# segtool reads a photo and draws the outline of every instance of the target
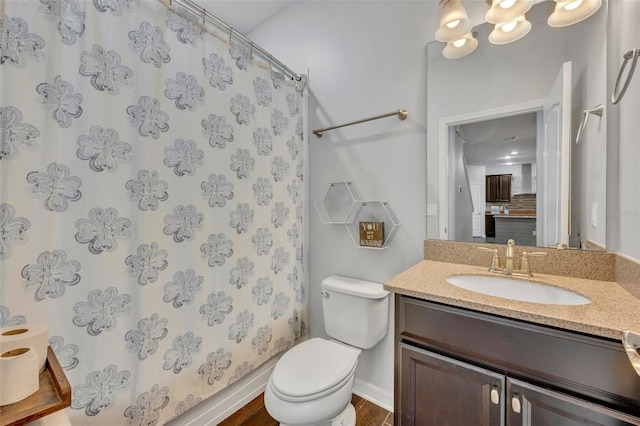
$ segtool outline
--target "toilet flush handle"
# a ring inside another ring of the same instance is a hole
[[[320,290],[322,291],[320,293],[323,298],[329,298],[330,294],[330,293],[324,290]]]

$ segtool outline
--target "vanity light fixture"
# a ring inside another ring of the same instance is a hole
[[[469,18],[465,9],[462,4],[461,0],[441,0],[440,4],[443,6],[443,9],[439,26],[435,34],[436,40],[443,42],[453,42],[465,37],[466,34],[470,32],[473,26],[473,22]]]
[[[478,45],[478,41],[471,33],[467,33],[465,36],[453,41],[447,42],[447,44],[443,50],[443,56],[448,59],[456,59],[461,58],[470,54],[476,49]]]
[[[492,0],[489,11],[486,13],[485,18],[487,22],[494,24],[506,23],[511,22],[528,12],[532,7],[534,3],[534,0]]]
[[[513,42],[525,36],[530,31],[532,26],[530,22],[526,20],[525,16],[523,15],[510,22],[495,24],[494,30],[489,34],[489,41],[493,44],[499,45]]]
[[[556,0],[556,6],[554,12],[549,17],[547,22],[550,27],[563,27],[578,23],[586,19],[595,13],[602,6],[602,0],[574,0],[564,1]]]
[[[443,50],[443,56],[449,59],[456,59],[469,55],[478,47],[478,40],[471,34],[473,23],[469,18],[461,0],[440,0],[439,4],[443,7],[440,24],[435,34],[435,40],[448,43]],[[531,9],[534,4],[545,0],[484,0],[490,7],[485,16],[487,22],[495,25],[488,38],[492,44],[501,45],[516,41],[528,34],[532,27],[531,23],[527,20],[525,14]],[[565,27],[582,21],[588,18],[598,11],[602,4],[602,0],[554,0],[556,5],[554,11],[547,20],[548,25],[552,27]]]

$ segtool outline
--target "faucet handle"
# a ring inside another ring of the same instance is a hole
[[[547,253],[545,252],[526,252],[526,251],[522,253],[523,258],[524,257],[526,256],[529,257],[540,257],[547,256]]]
[[[493,253],[497,252],[497,249],[492,249],[485,247],[480,246],[476,248],[481,251],[491,252]]]
[[[538,257],[547,256],[547,253],[543,252],[526,252],[522,252],[520,271],[523,275],[532,276],[531,267],[530,268],[529,258],[530,256]]]
[[[477,247],[478,250],[483,251],[489,252],[493,253],[493,254],[489,268],[490,273],[491,272],[496,272],[498,268],[499,269],[501,268],[501,264],[500,259],[498,253],[498,249],[491,249],[484,247]]]

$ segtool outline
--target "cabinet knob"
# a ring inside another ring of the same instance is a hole
[[[491,391],[490,393],[491,401],[493,404],[498,405],[500,401],[500,396],[498,391],[496,387],[494,387]]]
[[[515,413],[520,413],[521,411],[521,403],[519,399],[517,394],[514,394],[511,401],[512,409]]]

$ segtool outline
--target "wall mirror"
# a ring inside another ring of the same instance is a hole
[[[583,249],[605,250],[606,194],[606,122],[603,116],[592,116],[582,132],[581,143],[576,145],[576,136],[584,111],[606,102],[606,3],[591,17],[575,25],[559,28],[548,27],[547,20],[556,2],[544,1],[534,5],[526,16],[533,26],[526,36],[510,44],[494,45],[487,40],[494,26],[486,23],[474,27],[473,33],[478,41],[477,50],[459,59],[446,59],[442,54],[445,43],[433,42],[428,45],[427,108],[428,157],[427,162],[427,238],[433,238],[503,244],[507,238],[514,238],[519,245],[552,246],[560,245]]]

